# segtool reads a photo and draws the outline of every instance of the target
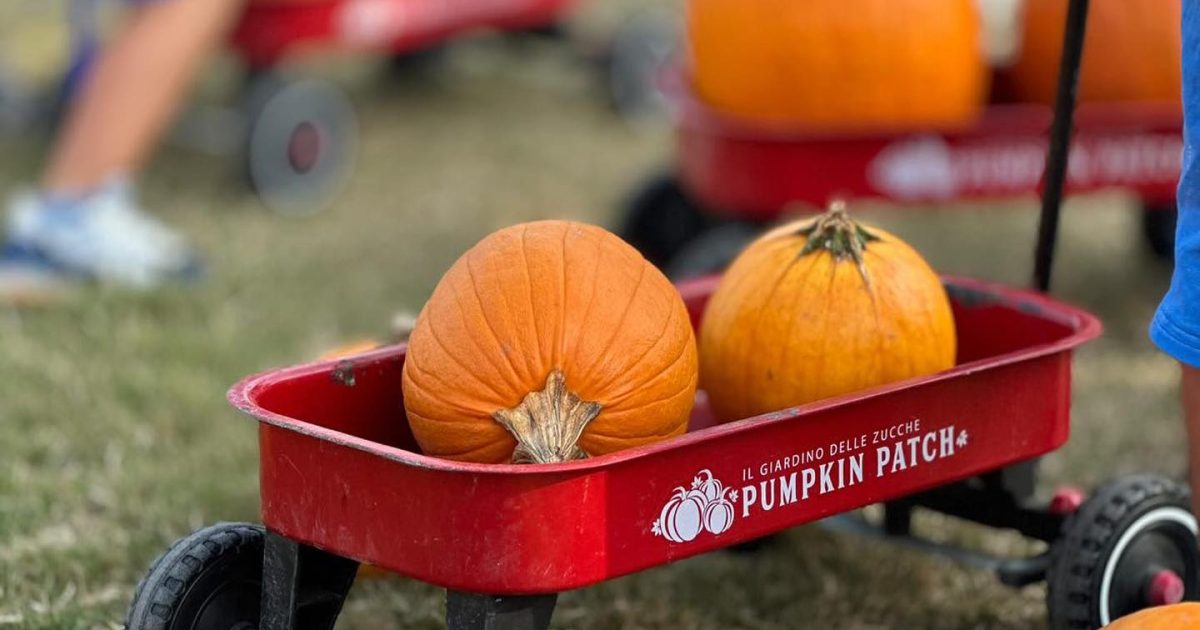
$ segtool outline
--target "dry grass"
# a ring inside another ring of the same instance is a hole
[[[235,190],[237,180],[220,160],[167,150],[147,178],[145,202],[196,236],[214,266],[204,286],[143,295],[93,289],[52,310],[0,312],[0,628],[101,628],[119,622],[134,583],[165,543],[213,520],[256,519],[256,450],[253,426],[225,405],[222,394],[229,384],[248,372],[307,358],[337,341],[383,331],[395,309],[418,307],[442,270],[471,242],[500,225],[541,217],[566,217],[612,224],[625,191],[671,157],[665,130],[629,130],[611,117],[583,68],[546,49],[519,50],[492,42],[461,51],[435,76],[398,83],[359,72],[352,86],[366,133],[360,168],[350,189],[334,209],[309,220],[289,221],[269,216]],[[1007,590],[989,575],[881,544],[805,528],[788,533],[775,549],[755,556],[711,554],[561,597],[556,628],[1026,628],[1043,623],[1042,587]],[[1068,205],[1057,293],[1104,316],[1108,335],[1079,354],[1076,365],[1075,430],[1069,446],[1045,460],[1046,487],[1060,480],[1089,485],[1120,472],[1145,469],[1177,475],[1184,467],[1172,364],[1151,348],[1143,332],[1169,273],[1142,254],[1133,212],[1122,198],[1095,198]],[[1028,276],[1035,216],[1032,203],[1011,203],[1002,208],[954,207],[899,213],[885,209],[867,213],[919,246],[943,270],[1023,283]],[[439,591],[397,579],[367,584],[354,591],[341,628],[436,627],[442,611]],[[1023,542],[929,516],[917,523],[927,534],[973,541],[992,549],[1019,549]],[[39,151],[33,142],[0,152],[0,193],[32,178]]]

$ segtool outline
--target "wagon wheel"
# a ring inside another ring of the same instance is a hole
[[[199,530],[177,542],[157,559],[138,586],[126,620],[127,630],[253,630],[258,627],[262,578],[264,530],[261,526],[243,523],[222,523]]]
[[[1051,628],[1099,628],[1120,617],[1150,606],[1200,599],[1200,550],[1197,546],[1197,521],[1191,512],[1189,491],[1178,483],[1157,476],[1137,475],[1119,479],[1102,488],[1065,523],[1062,537],[1051,545],[1047,600]]]
[[[645,256],[648,261],[661,269],[683,249],[686,245],[708,229],[713,220],[710,215],[689,197],[683,190],[675,174],[671,172],[661,172],[651,176],[636,189],[624,206],[624,217],[617,233]]]
[[[280,214],[291,215],[311,214],[328,205],[343,189],[349,178],[357,152],[358,130],[353,108],[343,93],[331,85],[315,79],[292,81],[268,72],[251,80],[244,108],[247,123],[244,150],[244,167],[252,188],[268,208]]]
[[[1156,258],[1166,261],[1173,261],[1174,257],[1175,236],[1176,224],[1178,214],[1177,207],[1172,203],[1142,207],[1142,221],[1143,233],[1150,250]]]

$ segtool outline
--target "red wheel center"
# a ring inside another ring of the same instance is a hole
[[[301,174],[307,173],[315,166],[318,160],[321,148],[321,134],[317,127],[309,122],[302,122],[295,127],[289,140],[287,151],[289,163],[294,170]]]
[[[1081,489],[1070,486],[1065,486],[1058,489],[1053,496],[1049,506],[1049,511],[1055,514],[1062,515],[1069,515],[1074,513],[1079,509],[1085,498],[1085,494]]]
[[[1178,603],[1183,600],[1185,592],[1185,585],[1181,577],[1173,571],[1164,569],[1157,572],[1151,577],[1147,589],[1147,595],[1148,603],[1152,606],[1158,606]]]

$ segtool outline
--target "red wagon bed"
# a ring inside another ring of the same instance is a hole
[[[942,202],[955,200],[1036,195],[1043,176],[1049,128],[1054,115],[1050,107],[1033,104],[1003,104],[988,106],[977,122],[966,128],[940,132],[880,132],[851,134],[749,123],[722,114],[701,103],[680,74],[666,75],[664,85],[675,121],[679,177],[686,190],[706,206],[747,219],[772,220],[791,202],[824,206],[832,196],[884,199],[897,202]],[[1172,205],[1180,171],[1182,150],[1182,118],[1177,104],[1081,104],[1075,118],[1076,127],[1065,184],[1068,193],[1118,188],[1133,190],[1148,208]]]
[[[669,173],[655,173],[630,196],[619,233],[650,260],[678,279],[720,271],[763,226],[800,204],[819,209],[835,198],[852,200],[873,199],[904,205],[1033,197],[1041,190],[1054,111],[1040,104],[1003,103],[988,105],[976,120],[963,128],[936,130],[874,129],[854,132],[748,120],[719,112],[698,97],[681,69],[673,69],[660,76],[660,85],[675,127],[676,161]],[[1090,103],[1081,105],[1072,122],[1075,131],[1062,184],[1067,194],[1119,189],[1130,191],[1141,203],[1144,236],[1153,254],[1168,260],[1173,255],[1176,212],[1174,198],[1182,162],[1182,116],[1177,104]]]
[[[294,540],[452,589],[493,594],[551,593],[580,587],[994,469],[1054,450],[1068,438],[1071,349],[1100,334],[1100,323],[1087,313],[1030,293],[963,279],[947,282],[953,299],[960,343],[958,366],[944,373],[728,424],[713,427],[701,394],[688,435],[654,445],[573,463],[534,466],[466,464],[421,456],[406,427],[399,384],[405,349],[401,345],[345,360],[291,368],[250,377],[230,391],[231,402],[260,421],[262,517],[268,528]],[[698,320],[715,280],[706,278],[680,287],[694,319]],[[699,504],[721,503],[722,515],[706,515]]]

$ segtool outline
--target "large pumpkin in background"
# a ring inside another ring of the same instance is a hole
[[[986,94],[987,68],[983,58],[979,20],[972,0],[689,0],[687,20],[691,80],[699,96],[717,109],[743,117],[831,129],[956,127],[968,124],[977,116]]]
[[[700,332],[701,379],[717,418],[726,422],[950,368],[956,357],[956,335],[949,300],[940,279],[916,251],[889,233],[852,222],[841,205],[837,203],[821,218],[801,221],[770,231],[745,249],[728,269],[707,305]]]
[[[405,407],[414,436],[425,454],[453,459],[489,463],[547,463],[606,453],[682,434],[686,429],[697,383],[696,344],[686,307],[674,286],[629,245],[600,227],[562,221],[543,221],[514,226],[492,233],[463,255],[441,279],[411,333],[403,375]]]
[[[1200,603],[1188,602],[1171,605],[1149,608],[1116,620],[1105,627],[1105,630],[1200,630]]]
[[[1078,95],[1081,101],[1104,102],[1139,101],[1179,103],[1181,92],[1181,0],[1091,0]],[[1025,0],[1022,42],[1015,64],[1007,72],[1014,96],[1019,100],[1052,103],[1055,93],[1068,0]]]

